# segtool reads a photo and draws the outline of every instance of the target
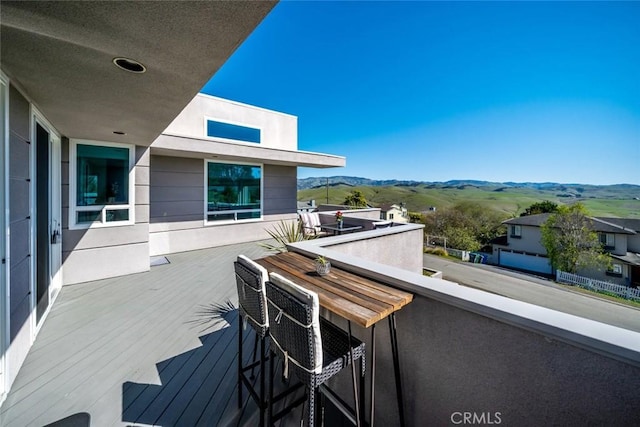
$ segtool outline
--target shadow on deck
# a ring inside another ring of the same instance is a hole
[[[254,259],[265,254],[254,242],[185,253],[168,255],[170,263],[152,268],[150,272],[64,287],[43,326],[0,412],[0,426],[47,426],[177,425],[257,425],[257,406],[250,400],[241,411],[237,407],[237,361],[238,317],[233,262],[240,252]],[[245,334],[246,357],[251,357],[253,334]]]

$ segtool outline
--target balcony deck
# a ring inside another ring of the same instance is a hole
[[[80,426],[147,425],[257,425],[257,408],[252,400],[242,412],[237,409],[236,385],[237,375],[237,309],[224,310],[228,303],[237,304],[232,262],[240,252],[250,257],[260,257],[264,250],[254,243],[169,255],[170,264],[156,266],[146,273],[64,287],[43,326],[6,400],[0,409],[0,426],[42,426],[63,420]],[[245,334],[246,355],[250,356],[254,334]]]

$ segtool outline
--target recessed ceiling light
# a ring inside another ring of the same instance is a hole
[[[114,134],[119,135],[126,135],[126,133],[122,131],[113,131]]]
[[[121,57],[117,57],[113,59],[113,63],[119,68],[123,70],[135,73],[143,73],[146,71],[146,67],[137,61],[127,58]]]

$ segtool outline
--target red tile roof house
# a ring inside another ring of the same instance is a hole
[[[75,414],[87,414],[95,425],[170,424],[184,414],[214,425],[219,400],[233,394],[235,345],[218,345],[185,326],[200,304],[233,298],[232,261],[240,250],[257,253],[255,242],[266,238],[266,228],[281,219],[296,219],[296,166],[332,167],[344,165],[344,157],[297,151],[295,117],[197,94],[203,86],[274,7],[276,2],[1,2],[0,149],[0,255],[0,425],[45,425]],[[442,425],[472,419],[515,425],[635,424],[640,410],[640,333],[423,276],[422,226],[411,224],[292,244],[288,250],[330,258],[335,265],[414,293],[414,300],[397,314],[399,352],[407,425]],[[387,326],[381,325],[378,336],[375,423],[392,427],[399,422]],[[228,363],[202,372],[207,380],[176,389],[166,402],[154,394],[174,384],[165,369],[154,378],[152,372],[169,364],[189,370],[191,357],[205,347]],[[234,169],[248,178],[233,199],[215,197],[221,171]],[[132,400],[142,396],[158,409],[155,419],[131,416]],[[173,258],[172,265],[150,268],[150,257],[165,254]],[[345,211],[355,221],[379,220],[379,210],[366,210],[359,216]],[[220,382],[231,386],[226,393],[197,394]],[[231,328],[221,325],[214,336],[233,342]],[[120,333],[109,329],[117,322]]]

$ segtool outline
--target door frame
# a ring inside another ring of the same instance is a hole
[[[31,281],[30,285],[31,297],[31,308],[32,341],[34,340],[50,310],[55,299],[59,293],[62,284],[61,263],[61,244],[51,244],[50,237],[52,233],[52,223],[55,219],[61,231],[61,136],[51,124],[35,106],[31,104],[30,124],[31,136],[31,189],[30,211],[32,220],[30,225],[32,238],[30,243],[31,263]],[[36,193],[36,139],[37,125],[39,125],[49,133],[49,199],[48,214],[50,219],[47,238],[49,242],[49,280],[48,293],[49,303],[38,324],[36,315],[37,305],[37,283],[36,279],[37,259],[36,245],[37,241]]]
[[[9,207],[8,166],[9,132],[9,80],[0,70],[0,86],[4,89],[0,90],[0,127],[1,131],[0,136],[0,228],[0,257],[5,261],[0,263],[0,326],[0,371],[0,403],[2,403],[8,389],[7,362],[6,353],[9,347],[9,315],[10,311],[9,304],[9,256],[9,236],[8,229]]]

